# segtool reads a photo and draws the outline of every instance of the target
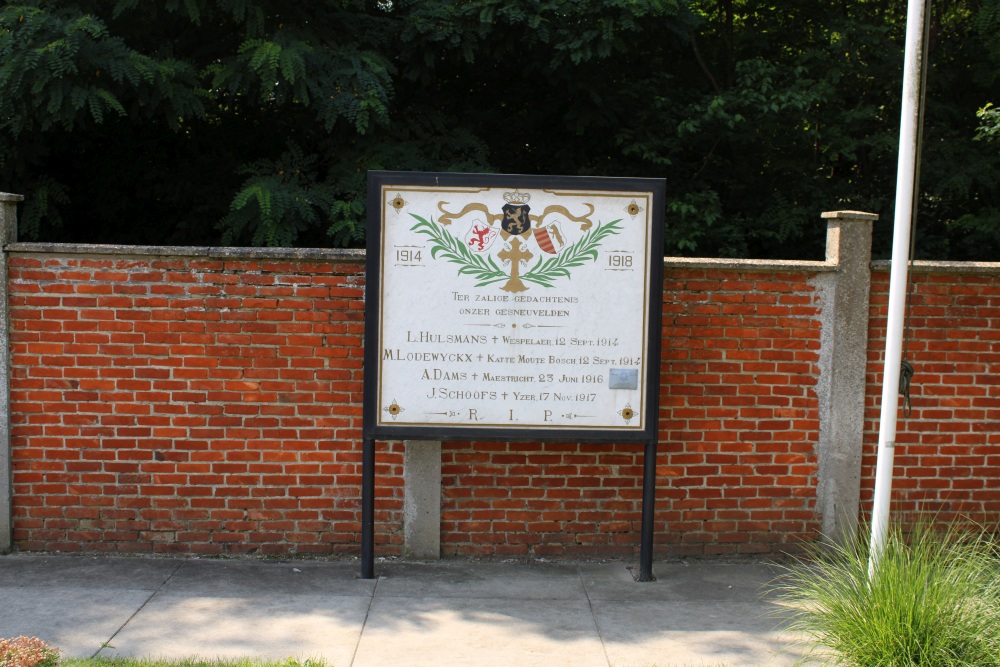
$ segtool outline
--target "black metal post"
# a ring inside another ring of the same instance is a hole
[[[361,579],[374,579],[374,511],[375,489],[375,442],[373,438],[363,440],[362,481],[362,505],[361,570]]]
[[[656,581],[652,571],[653,535],[653,525],[655,501],[656,471],[657,443],[653,441],[646,444],[644,456],[642,512],[641,519],[640,570],[638,581],[643,582]]]

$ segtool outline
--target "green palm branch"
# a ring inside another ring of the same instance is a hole
[[[473,253],[459,238],[444,231],[443,227],[418,215],[409,214],[418,221],[410,230],[430,237],[432,242],[431,255],[434,259],[439,255],[448,261],[460,265],[457,273],[471,275],[479,281],[475,287],[488,285],[511,277],[497,265],[492,256]],[[555,279],[571,277],[569,269],[580,266],[590,261],[596,261],[598,257],[598,248],[607,237],[621,232],[620,218],[604,225],[600,224],[577,242],[565,248],[559,255],[549,258],[542,258],[520,279],[551,288]]]
[[[458,275],[466,274],[471,275],[479,281],[476,286],[483,286],[508,279],[509,275],[503,271],[495,262],[492,256],[485,256],[475,254],[457,237],[444,231],[442,226],[433,223],[415,214],[409,214],[419,222],[410,229],[428,236],[433,243],[431,250],[431,257],[436,259],[439,254],[448,261],[459,265]]]
[[[589,261],[596,261],[598,257],[597,249],[608,236],[618,234],[621,230],[619,218],[604,225],[600,224],[577,242],[567,247],[558,255],[548,258],[542,258],[526,273],[519,277],[524,281],[529,281],[547,287],[551,287],[554,280],[564,277],[569,279],[570,275],[569,269],[583,264]]]

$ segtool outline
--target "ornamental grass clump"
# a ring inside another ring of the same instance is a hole
[[[21,635],[10,639],[0,638],[0,667],[56,667],[59,663],[59,654],[57,649],[51,647],[38,638]]]
[[[857,667],[1000,667],[1000,569],[995,538],[982,532],[970,533],[954,528],[939,530],[923,523],[907,536],[897,527],[889,530],[882,553],[869,580],[868,537],[863,534],[855,544],[837,547],[791,565],[777,585],[779,597],[791,611],[792,619],[789,629],[803,637],[823,664]]]

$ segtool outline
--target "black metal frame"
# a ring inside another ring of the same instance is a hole
[[[411,439],[428,440],[547,441],[640,443],[645,444],[639,581],[652,581],[653,518],[655,499],[655,473],[658,430],[659,384],[662,308],[662,254],[665,184],[664,179],[442,173],[370,171],[368,175],[366,281],[363,420],[361,577],[368,579],[374,578],[375,441]],[[425,426],[378,424],[379,321],[380,315],[382,186],[420,186],[474,186],[543,189],[650,192],[652,204],[648,262],[650,278],[647,343],[644,353],[646,376],[643,429],[630,431],[594,428],[537,427],[530,430],[513,428],[434,425]]]

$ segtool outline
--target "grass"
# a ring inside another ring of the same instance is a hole
[[[920,523],[911,534],[904,534],[899,527],[891,528],[872,577],[869,581],[868,536],[863,533],[855,544],[837,547],[791,565],[777,585],[779,596],[793,614],[790,629],[804,637],[823,664],[857,667],[1000,667],[1000,573],[996,542],[992,536],[981,531],[973,533],[952,527],[941,529]]]

